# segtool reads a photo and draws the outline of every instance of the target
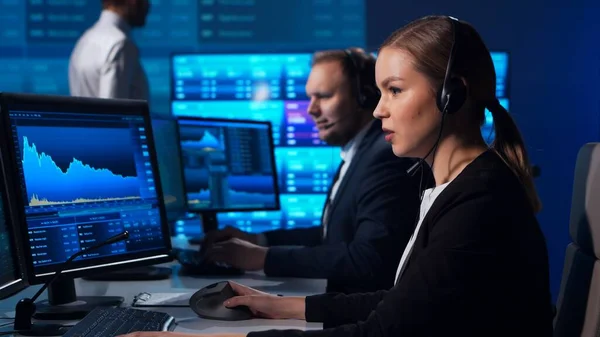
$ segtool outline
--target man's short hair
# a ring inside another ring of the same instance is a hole
[[[362,107],[371,111],[375,109],[379,100],[380,95],[375,82],[375,65],[376,61],[375,57],[370,54],[365,52],[362,48],[350,48],[346,49],[338,49],[319,51],[314,54],[312,58],[311,67],[321,63],[334,62],[339,62],[342,66],[342,70],[344,74],[352,83],[352,94],[356,97],[358,102]]]

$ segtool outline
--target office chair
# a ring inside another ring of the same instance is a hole
[[[566,247],[566,254],[559,296],[557,303],[557,313],[554,320],[554,337],[572,337],[576,336],[589,337],[597,337],[600,330],[600,143],[590,143],[583,146],[578,153],[575,171],[569,230],[572,242]]]

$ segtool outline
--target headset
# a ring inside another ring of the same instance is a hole
[[[467,96],[467,89],[461,78],[454,76],[454,69],[458,46],[460,45],[459,41],[461,34],[461,24],[459,20],[453,17],[447,16],[452,26],[453,36],[453,40],[446,68],[444,80],[441,87],[438,91],[436,99],[437,106],[442,115],[442,119],[437,140],[429,152],[406,171],[410,175],[414,175],[419,168],[424,164],[426,158],[436,150],[442,135],[445,116],[455,113],[462,107],[466,100]]]
[[[446,69],[444,80],[437,96],[437,106],[440,111],[445,114],[452,114],[456,112],[461,108],[465,101],[467,96],[467,88],[461,79],[453,75],[455,61],[457,53],[457,47],[461,34],[461,24],[459,20],[453,17],[447,16],[452,25],[453,35],[454,37]]]
[[[379,95],[377,90],[369,89],[366,85],[364,86],[361,82],[361,78],[363,75],[363,70],[364,66],[359,66],[360,62],[357,59],[358,56],[350,49],[345,49],[344,52],[346,55],[347,62],[350,66],[351,76],[354,78],[355,92],[358,105],[362,108],[369,106],[371,106],[374,100],[377,101],[379,100]]]

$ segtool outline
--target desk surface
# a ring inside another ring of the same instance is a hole
[[[199,289],[212,283],[224,280],[224,277],[196,277],[182,276],[178,274],[179,266],[174,264],[168,264],[173,270],[173,275],[170,279],[155,281],[136,281],[120,282],[90,281],[79,279],[75,282],[78,296],[100,296],[104,295],[121,296],[125,298],[123,306],[131,306],[134,297],[141,292],[180,293],[189,293],[189,296]],[[179,308],[146,308],[152,310],[166,312],[174,316],[178,323],[176,331],[194,333],[244,333],[272,329],[320,329],[323,325],[316,323],[307,323],[303,321],[289,320],[273,320],[257,319],[233,322],[210,320],[199,318],[190,308]],[[274,278],[266,278],[263,273],[252,272],[242,276],[225,278],[266,292],[291,296],[302,296],[321,293],[325,291],[326,281],[318,279]],[[0,309],[5,317],[14,317],[14,309],[16,304],[21,298],[30,297],[38,290],[40,286],[33,286],[10,298],[0,301]],[[40,298],[40,300],[46,299],[46,292]]]

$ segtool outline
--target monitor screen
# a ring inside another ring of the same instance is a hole
[[[25,95],[22,99],[18,94],[15,99],[4,97],[9,136],[9,143],[20,184],[17,198],[27,226],[23,233],[24,241],[30,243],[25,249],[25,255],[32,267],[33,276],[41,277],[53,272],[74,253],[100,243],[115,235],[128,231],[129,239],[102,248],[76,259],[72,266],[72,272],[95,268],[109,268],[129,263],[142,263],[153,264],[169,260],[170,241],[158,171],[150,121],[146,103],[139,101],[123,101]]]
[[[341,160],[339,147],[330,147],[320,140],[312,119],[306,111],[309,103],[304,87],[310,71],[311,53],[266,53],[262,54],[188,54],[174,55],[171,62],[172,76],[171,112],[176,117],[191,116],[209,118],[241,119],[271,122],[275,153],[275,159],[279,182],[281,211],[231,212],[218,214],[219,226],[234,226],[250,232],[260,232],[273,229],[289,229],[319,225],[328,188]],[[188,236],[200,235],[197,219],[182,219],[175,224],[176,233]]]
[[[188,209],[193,212],[208,212],[274,210],[279,210],[279,199],[277,175],[275,164],[271,124],[267,122],[184,118],[178,120],[178,130],[185,191]]]
[[[179,51],[199,51],[222,52],[238,51],[259,52],[266,50],[292,51],[353,46],[363,46],[366,41],[366,5],[364,0],[259,0],[150,0],[151,7],[143,29],[133,29],[131,33],[140,51],[143,66],[149,81],[151,112],[164,118],[168,117],[170,85],[169,70],[169,54]],[[0,90],[55,95],[69,95],[68,76],[69,57],[78,38],[96,22],[102,10],[102,0],[1,0],[0,8]]]
[[[158,161],[162,189],[164,196],[164,201],[169,222],[175,221],[186,211],[185,199],[183,189],[183,181],[181,176],[180,157],[179,146],[177,140],[177,124],[175,120],[171,118],[167,119],[152,118],[152,126]]]
[[[496,51],[492,51],[491,54],[496,73],[496,96],[499,100],[501,105],[509,111],[509,79],[508,81],[509,73],[509,54],[506,52]],[[481,128],[483,138],[489,145],[493,142],[495,138],[494,126],[493,121],[493,117],[490,111],[486,109],[485,112],[485,118],[484,123]]]
[[[22,276],[17,244],[15,235],[16,229],[16,223],[10,216],[7,198],[5,194],[5,188],[3,178],[0,178],[0,204],[0,299],[4,299],[25,288],[24,280]]]

